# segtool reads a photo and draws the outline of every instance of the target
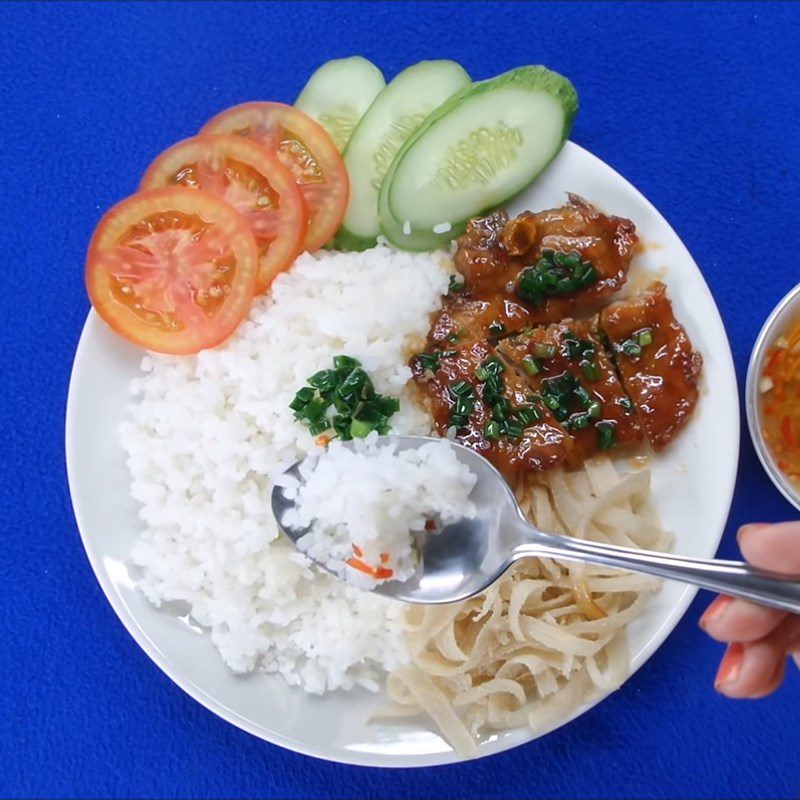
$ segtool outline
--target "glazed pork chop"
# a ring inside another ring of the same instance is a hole
[[[453,428],[459,442],[481,453],[505,475],[511,477],[520,471],[543,470],[555,467],[566,460],[573,448],[573,441],[538,398],[534,398],[528,385],[499,359],[493,346],[487,342],[478,342],[436,354],[424,353],[411,359],[411,368],[425,404],[433,417],[437,431],[444,437]]]
[[[570,320],[504,339],[497,347],[499,354],[525,378],[535,394],[540,395],[555,417],[575,440],[574,455],[582,460],[600,451],[642,441],[642,431],[635,411],[597,334],[595,320],[574,321]]]
[[[577,195],[570,194],[566,206],[539,212],[526,212],[511,220],[503,210],[470,221],[464,234],[459,239],[454,261],[464,281],[462,292],[448,294],[436,326],[440,340],[455,336],[464,331],[471,341],[515,333],[528,326],[554,322],[579,310],[597,308],[598,302],[618,291],[623,284],[638,240],[633,223],[627,219],[603,214]]]
[[[613,351],[622,382],[635,407],[651,445],[657,450],[663,448],[687,421],[698,400],[698,379],[702,365],[702,356],[694,351],[685,330],[675,317],[663,283],[654,282],[646,290],[631,298],[612,303],[603,310],[600,316],[600,327],[607,337]]]

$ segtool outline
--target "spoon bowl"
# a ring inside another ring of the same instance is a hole
[[[800,613],[800,575],[784,575],[758,570],[743,562],[690,558],[674,554],[625,548],[541,531],[525,518],[510,487],[501,474],[480,454],[456,442],[445,440],[477,479],[470,497],[477,514],[448,525],[424,539],[416,572],[406,581],[386,581],[375,585],[374,592],[409,603],[436,604],[460,601],[480,593],[493,583],[518,559],[528,557],[546,557],[570,561],[580,561],[629,570],[694,584],[706,589],[740,597],[795,613]],[[284,513],[295,503],[280,484],[272,492],[272,507],[277,523],[285,535],[295,543],[308,532],[307,528],[297,529],[283,524]],[[429,442],[444,440],[418,436],[391,436],[398,450],[416,449]],[[297,481],[301,481],[299,461],[285,472]]]

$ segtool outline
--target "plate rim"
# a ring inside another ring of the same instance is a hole
[[[146,655],[174,684],[214,715],[259,739],[300,754],[329,762],[354,766],[388,769],[423,768],[469,762],[506,752],[533,741],[567,724],[592,709],[612,693],[602,693],[583,704],[553,726],[538,732],[530,731],[522,741],[499,740],[500,746],[470,759],[461,757],[452,749],[432,754],[402,756],[403,762],[377,763],[378,754],[357,750],[321,751],[303,741],[265,730],[226,706],[169,665],[166,657],[145,632],[116,589],[110,576],[103,566],[101,553],[96,551],[85,528],[81,506],[72,490],[76,472],[74,417],[77,377],[92,329],[103,323],[91,307],[83,326],[73,360],[65,409],[64,436],[66,470],[71,506],[82,545],[96,579],[119,621]],[[738,381],[726,327],[704,275],[681,238],[663,215],[635,186],[616,170],[584,147],[568,140],[563,148],[574,150],[624,183],[640,203],[675,235],[679,248],[696,269],[704,291],[720,322],[725,344],[724,353],[717,354],[724,362],[731,384],[726,388],[739,397]],[[631,667],[623,685],[654,655],[682,619],[698,591],[697,587],[687,586],[660,626],[654,630],[645,648],[631,662]],[[734,440],[733,457],[724,478],[724,515],[710,557],[718,551],[730,515],[741,449],[741,411],[738,402],[733,405]]]

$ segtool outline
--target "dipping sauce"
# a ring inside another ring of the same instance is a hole
[[[763,437],[778,467],[795,487],[800,489],[800,321],[788,331],[776,339],[766,352],[761,373],[759,377],[760,421]]]

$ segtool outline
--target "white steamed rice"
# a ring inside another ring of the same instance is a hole
[[[270,495],[273,479],[293,462],[319,449],[307,429],[295,421],[288,406],[296,390],[316,371],[330,366],[332,355],[347,354],[360,360],[380,393],[400,397],[401,409],[391,420],[393,432],[430,434],[430,418],[407,397],[408,354],[422,345],[433,312],[448,286],[447,260],[436,254],[398,253],[380,246],[360,254],[321,253],[301,256],[289,272],[278,277],[269,296],[256,299],[249,317],[227,344],[194,357],[147,356],[142,363],[144,375],[131,386],[136,399],[119,434],[132,478],[131,493],[141,504],[142,532],[131,553],[132,562],[142,568],[141,589],[154,604],[181,599],[190,605],[193,619],[207,628],[224,661],[237,672],[261,667],[312,693],[361,685],[377,690],[383,670],[392,670],[407,659],[400,628],[401,605],[349,587],[325,574],[280,538],[271,514]]]
[[[458,458],[453,448],[444,440],[428,443],[416,449],[398,450],[397,440],[380,441],[375,432],[365,440],[355,441],[353,450],[335,441],[317,459],[301,464],[299,484],[296,479],[282,481],[285,495],[297,501],[284,513],[282,523],[288,528],[311,529],[297,541],[298,548],[356,587],[369,590],[384,580],[406,581],[415,573],[419,558],[417,545],[427,535],[428,523],[434,523],[435,530],[464,518],[474,517],[476,510],[469,497],[477,478]],[[376,571],[367,575],[366,568]]]

